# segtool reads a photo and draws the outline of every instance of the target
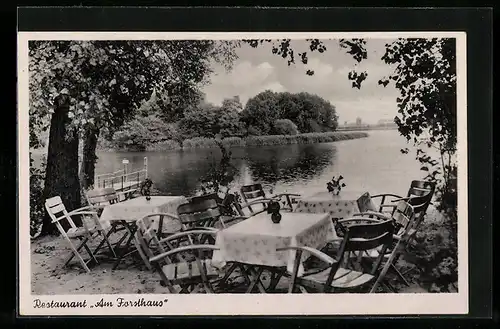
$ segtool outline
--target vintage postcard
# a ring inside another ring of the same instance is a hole
[[[462,314],[468,313],[466,34],[457,32],[312,33],[18,32],[19,217],[19,314],[36,316],[79,315],[347,315]]]

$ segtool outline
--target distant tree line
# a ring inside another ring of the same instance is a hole
[[[180,110],[169,106],[170,99],[160,94],[154,93],[151,98],[142,104],[134,117],[108,138],[110,147],[139,150],[144,149],[153,144],[168,141],[174,141],[180,144],[186,139],[199,138],[217,138],[276,135],[293,135],[302,133],[335,131],[338,125],[335,107],[331,103],[316,95],[304,92],[299,93],[277,92],[266,90],[249,99],[244,108],[238,97],[226,99],[218,106],[207,102],[201,93],[193,94],[186,106]]]

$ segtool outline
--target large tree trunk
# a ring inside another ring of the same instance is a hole
[[[67,97],[64,96],[56,100],[55,110],[52,116],[51,121],[46,170],[46,177],[44,189],[44,199],[59,195],[68,211],[76,209],[81,206],[81,198],[80,185],[78,173],[78,153],[79,139],[76,131],[69,131],[68,126],[69,121],[68,114],[68,106]],[[42,234],[58,233],[56,227],[51,223],[51,219],[46,212],[43,221]],[[61,225],[66,228],[69,226],[66,220],[62,220]],[[77,225],[81,224],[80,218],[73,218]]]
[[[98,128],[90,128],[85,131],[83,142],[83,153],[81,171],[81,182],[82,188],[87,189],[94,185],[95,169],[95,164],[97,159],[96,152],[98,137],[100,132]]]

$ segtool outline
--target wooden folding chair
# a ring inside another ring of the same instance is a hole
[[[215,227],[219,225],[223,228],[227,227],[231,223],[238,220],[242,220],[248,218],[245,216],[222,216],[220,208],[215,199],[209,199],[201,198],[199,199],[192,199],[191,202],[180,205],[177,209],[177,215],[183,225],[184,230],[196,227]]]
[[[407,202],[401,199],[396,206],[393,214],[391,217],[395,228],[394,243],[386,252],[383,256],[385,264],[384,266],[383,273],[374,285],[373,291],[383,279],[388,270],[392,270],[405,285],[409,286],[410,284],[401,272],[396,265],[398,260],[401,255],[403,248],[404,250],[410,238],[414,236],[417,230],[417,219],[415,208]],[[380,256],[380,250],[374,249],[364,253],[369,257],[376,258]],[[387,220],[387,214],[371,212],[371,216],[378,217],[378,220]],[[356,220],[356,217],[339,222],[344,225],[350,221]],[[393,291],[394,289],[386,283]]]
[[[145,264],[148,269],[152,269],[152,266],[148,260],[156,254],[151,250],[157,248],[162,252],[167,252],[159,241],[165,237],[165,234],[158,234],[159,231],[165,218],[178,222],[179,226],[179,229],[173,232],[168,232],[167,237],[181,232],[197,231],[201,230],[205,231],[218,232],[218,229],[210,227],[197,227],[185,228],[182,223],[179,217],[175,215],[167,213],[151,213],[136,221],[137,230],[135,240],[139,250],[139,253]],[[175,248],[173,244],[168,242],[170,240],[165,240],[167,245],[171,249]],[[190,236],[185,236],[186,241],[189,241]],[[175,242],[181,242],[180,238]]]
[[[422,205],[417,214],[419,217],[421,212],[423,212],[421,216],[423,217],[426,211],[432,200],[435,190],[435,183],[431,182],[418,180],[413,180],[411,184],[406,196],[404,197],[394,194],[387,193],[383,194],[374,195],[370,196],[371,201],[372,200],[380,198],[381,199],[379,207],[378,212],[383,212],[387,208],[392,209],[390,213],[394,213],[395,203],[402,200],[407,201],[413,206]]]
[[[213,283],[215,279],[219,279],[219,274],[218,269],[211,264],[211,256],[213,251],[219,249],[212,244],[203,243],[203,241],[215,240],[216,231],[208,229],[192,230],[174,234],[162,239],[158,239],[157,235],[153,232],[143,231],[144,226],[140,225],[138,231],[142,246],[144,247],[149,258],[148,260],[154,267],[160,276],[163,284],[167,287],[170,293],[195,293],[199,292],[214,293]],[[207,234],[214,239],[206,239]]]
[[[267,196],[261,183],[254,184],[242,186],[240,190],[243,200],[247,204],[251,202],[254,204],[258,204],[257,200],[258,201],[264,199],[271,199],[275,201],[281,201],[283,196],[287,199],[283,202],[285,206],[283,210],[293,211],[293,204],[297,203],[296,199],[301,196],[300,194],[288,193],[273,194],[272,189],[270,192],[271,195]],[[255,215],[265,211],[267,206],[266,203],[262,203],[262,209],[258,210],[259,211],[253,210],[250,206],[249,210]]]
[[[335,290],[344,291],[358,291],[376,279],[380,270],[383,255],[392,243],[393,239],[394,227],[391,220],[379,221],[374,220],[373,223],[365,224],[355,224],[348,226],[336,258],[335,259],[314,248],[301,246],[291,246],[277,249],[278,252],[283,251],[295,250],[295,259],[293,271],[291,275],[288,293],[293,293],[298,290],[303,293],[308,293],[310,289],[324,293],[331,292]],[[373,264],[371,270],[367,272],[359,264],[355,264],[356,254],[368,250],[374,249],[379,247],[382,253]],[[309,270],[299,277],[298,272],[303,252],[306,252],[327,264],[327,268],[315,269]]]
[[[88,272],[91,272],[87,264],[92,261],[99,264],[95,256],[105,242],[112,253],[116,256],[104,230],[100,224],[97,214],[91,206],[84,207],[68,212],[59,195],[45,200],[45,207],[52,221],[56,226],[72,250],[72,254],[65,260],[64,267],[76,256],[84,269]],[[74,216],[88,216],[92,218],[92,223],[88,223],[83,217],[82,219],[83,227],[77,227],[72,218]],[[87,244],[88,241],[93,239],[100,235],[103,239],[96,249],[92,251]],[[91,258],[85,262],[79,252],[83,247]],[[61,224],[61,220],[66,220],[69,225],[67,231]],[[72,240],[79,240],[79,245],[73,244]]]

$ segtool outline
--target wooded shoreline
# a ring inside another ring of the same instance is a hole
[[[276,145],[305,144],[334,142],[368,137],[370,135],[365,132],[326,132],[322,133],[308,133],[292,135],[278,135],[252,136],[243,138],[237,137],[228,137],[221,140],[223,145],[227,147],[269,146]],[[100,146],[97,150],[102,151],[133,152],[139,151],[161,151],[187,149],[206,148],[217,148],[216,139],[210,138],[198,138],[187,139],[181,142],[182,143],[172,140],[167,140],[148,146],[143,149],[133,148],[120,148]]]

